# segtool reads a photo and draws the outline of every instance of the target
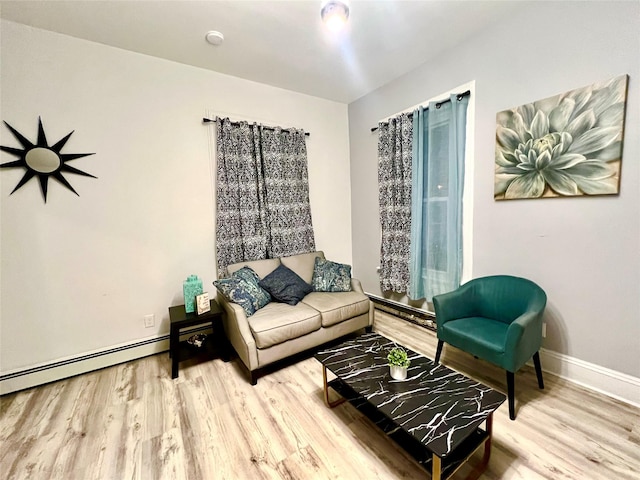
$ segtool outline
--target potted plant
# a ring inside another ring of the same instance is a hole
[[[401,347],[392,347],[387,356],[390,368],[390,373],[392,378],[398,380],[402,380],[406,379],[407,375],[407,369],[410,365],[410,361],[405,350]]]

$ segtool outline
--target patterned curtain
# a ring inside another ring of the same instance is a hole
[[[218,271],[221,275],[228,265],[245,260],[254,260],[267,258],[267,227],[265,186],[262,171],[262,159],[259,141],[260,137],[259,127],[245,122],[232,122],[227,118],[218,120],[216,139],[217,187],[216,239]]]
[[[286,131],[279,128],[272,129],[251,125],[246,122],[232,122],[227,118],[219,119],[216,137],[217,181],[217,212],[216,241],[218,272],[222,276],[228,265],[239,262],[278,257],[315,251],[315,244],[310,210],[305,137],[303,131],[293,129]]]
[[[269,228],[269,241],[267,247],[267,257],[274,258],[315,251],[315,245],[310,206],[305,136],[304,131],[295,129],[283,130],[279,128],[261,128],[261,141],[266,191],[267,217]]]
[[[401,114],[400,116],[390,119],[388,123],[379,123],[378,156],[378,174],[380,219],[382,231],[380,266],[380,279],[382,291],[392,291],[405,294],[409,287],[410,236],[411,230],[411,194],[412,172],[412,149],[413,133],[412,120],[408,114]]]

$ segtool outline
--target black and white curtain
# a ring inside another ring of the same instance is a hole
[[[304,131],[295,129],[268,128],[245,122],[232,122],[227,118],[217,120],[216,148],[217,174],[216,250],[219,275],[225,272],[228,265],[238,262],[285,256],[315,251],[315,244],[310,211],[306,148]]]
[[[270,259],[314,251],[315,245],[310,208],[306,145],[304,131],[295,129],[284,130],[279,128],[269,129],[261,128],[261,139],[269,237],[267,245],[267,254]]]
[[[408,292],[410,277],[409,271],[411,235],[411,202],[413,126],[409,114],[402,114],[384,123],[379,122],[378,159],[378,175],[380,219],[382,228],[380,278],[382,291],[392,291],[402,293]]]

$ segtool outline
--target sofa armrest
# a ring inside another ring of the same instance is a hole
[[[351,279],[351,287],[353,291],[358,291],[356,292],[364,293],[361,283],[358,279],[352,278]]]
[[[361,293],[366,296],[362,287],[361,282],[357,279],[351,277],[351,284],[352,290]],[[373,326],[374,320],[374,304],[369,299],[369,324],[368,322],[369,327]]]
[[[227,300],[223,295],[217,294],[217,301],[224,311],[223,321],[226,335],[229,341],[232,345],[247,367],[251,370],[258,368],[257,348],[245,313],[241,306]]]

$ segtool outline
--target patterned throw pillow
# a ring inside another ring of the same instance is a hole
[[[260,279],[258,275],[254,270],[247,266],[245,266],[232,274],[246,281],[249,285],[248,291],[253,299],[252,303],[256,311],[262,308],[272,301],[270,294],[259,285]]]
[[[316,256],[312,281],[313,290],[319,292],[344,292],[351,291],[351,266],[329,261]]]
[[[258,275],[249,267],[244,267],[233,273],[231,277],[214,281],[214,285],[228,301],[238,304],[243,308],[247,317],[251,316],[258,310],[268,304],[271,300],[269,293],[264,290],[258,285],[259,279]]]
[[[230,277],[217,280],[213,282],[214,285],[227,300],[241,306],[245,312],[246,316],[248,317],[254,314],[256,310],[252,303],[252,299],[247,289],[248,283],[242,279],[237,277]]]
[[[301,278],[297,274],[287,267],[282,264],[269,274],[259,282],[260,286],[269,292],[273,298],[281,302],[291,305],[295,305],[309,293],[313,291],[312,287]]]

